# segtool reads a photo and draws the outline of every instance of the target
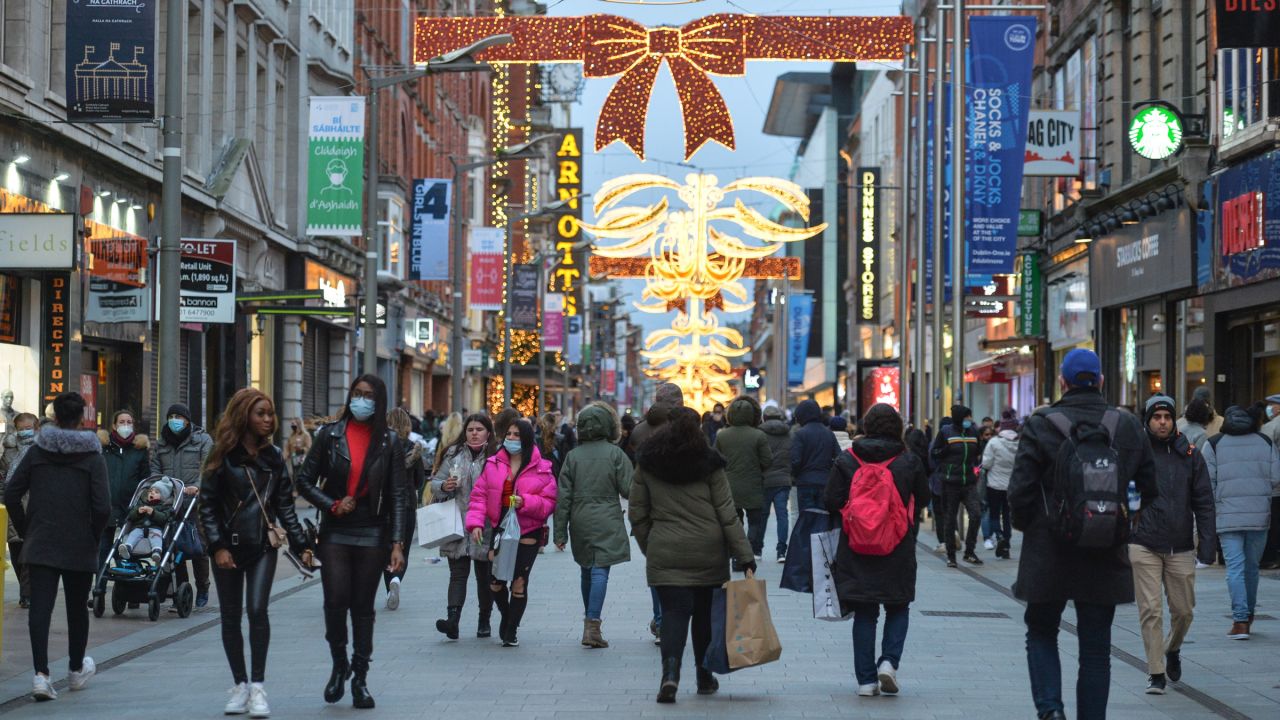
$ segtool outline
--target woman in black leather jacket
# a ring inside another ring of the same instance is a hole
[[[220,608],[223,643],[235,684],[225,710],[229,715],[250,712],[257,718],[269,714],[263,683],[270,633],[267,609],[279,553],[269,542],[268,521],[286,531],[291,549],[309,564],[311,551],[303,529],[297,517],[283,456],[271,441],[277,427],[273,401],[256,388],[242,388],[233,396],[218,422],[213,448],[208,457],[201,485],[199,516],[214,564],[213,572]],[[249,619],[252,677],[246,673],[240,615],[246,607]]]
[[[394,574],[404,566],[404,538],[409,508],[403,444],[386,425],[387,392],[381,378],[364,374],[354,381],[339,420],[320,429],[296,478],[297,492],[321,511],[318,554],[321,564],[326,633],[333,661],[333,670],[323,696],[329,704],[342,699],[346,677],[350,673],[353,704],[356,708],[373,708],[375,703],[367,688],[366,677],[373,648],[374,602],[384,568]],[[346,658],[347,614],[351,616],[353,654],[349,665]]]

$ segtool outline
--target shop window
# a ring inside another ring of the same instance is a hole
[[[28,53],[29,49],[27,37],[29,30],[29,15],[32,7],[27,0],[0,0],[0,48],[3,48],[1,58],[6,66],[22,72],[27,72]]]
[[[12,275],[0,274],[0,343],[16,344],[20,343],[21,319],[19,296],[22,286],[21,279]]]
[[[1243,132],[1262,125],[1269,119],[1280,116],[1280,91],[1275,87],[1280,81],[1280,48],[1219,50],[1217,56],[1218,72],[1214,82],[1216,103],[1219,110],[1212,119],[1215,137],[1225,146],[1252,133]]]
[[[49,40],[50,44],[48,82],[48,90],[55,95],[61,96],[65,95],[66,39],[66,28],[67,0],[52,0],[49,4],[50,10],[50,33]]]
[[[378,222],[378,236],[382,252],[382,269],[391,273],[398,278],[402,278],[405,255],[406,229],[405,206],[403,198],[393,194],[380,195],[381,211],[381,218]]]

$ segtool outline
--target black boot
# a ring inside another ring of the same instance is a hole
[[[711,695],[718,691],[719,687],[718,681],[710,671],[699,666],[696,671],[697,687],[697,694],[702,695]]]
[[[352,672],[351,687],[353,707],[359,709],[371,709],[375,707],[375,702],[367,687],[367,674],[369,667],[369,658],[354,653],[351,662],[351,668]]]
[[[459,637],[459,623],[461,612],[461,606],[449,606],[447,609],[447,619],[441,619],[436,621],[436,629],[441,633],[445,634],[449,640],[457,640]]]
[[[324,689],[324,700],[328,703],[334,703],[342,699],[345,691],[345,685],[350,673],[350,665],[347,659],[345,646],[331,647],[331,653],[333,665],[331,675]]]
[[[663,658],[662,664],[663,672],[659,692],[656,699],[658,703],[674,703],[679,686],[681,663],[681,658]]]
[[[491,614],[491,609],[483,609],[480,611],[476,634],[476,638],[487,638],[491,637],[491,626],[490,622]]]
[[[1010,559],[1010,544],[1008,540],[1000,540],[997,544],[996,552],[997,558],[1004,559]]]

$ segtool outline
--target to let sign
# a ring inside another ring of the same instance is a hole
[[[185,239],[181,240],[180,276],[180,323],[213,323],[230,324],[235,322],[236,254],[236,241],[228,239]]]

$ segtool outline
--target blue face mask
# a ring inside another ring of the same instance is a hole
[[[20,440],[28,440],[34,437],[35,431],[34,429],[21,429],[16,432],[17,436]]]
[[[360,397],[354,397],[349,403],[349,409],[356,420],[363,422],[369,419],[375,413],[375,403],[372,399]]]
[[[969,419],[962,420],[962,427],[967,430],[973,428],[973,421]]]
[[[169,429],[174,433],[181,433],[186,426],[186,420],[180,417],[169,418],[167,422]]]
[[[503,448],[511,455],[515,455],[520,453],[522,449],[522,444],[520,440],[505,439],[503,443]]]

